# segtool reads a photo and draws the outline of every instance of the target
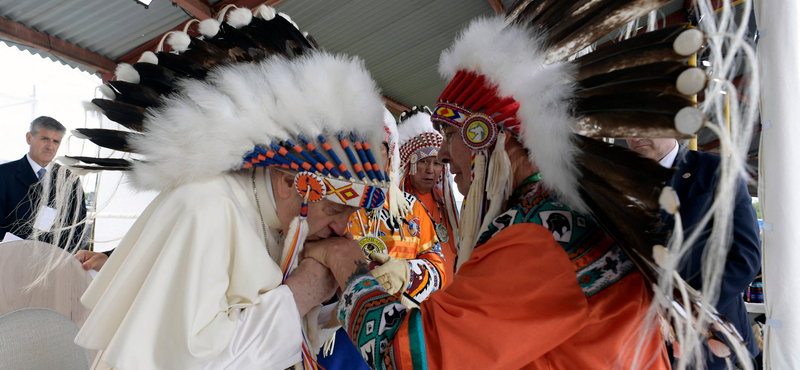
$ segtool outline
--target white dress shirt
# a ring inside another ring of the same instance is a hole
[[[43,168],[42,166],[41,166],[32,159],[29,154],[26,154],[26,157],[33,171],[37,176],[38,178],[38,171]],[[52,161],[48,163],[46,167],[44,167],[47,171],[50,171],[52,167]]]
[[[678,153],[679,147],[677,140],[675,140],[674,146],[672,150],[664,157],[658,162],[662,165],[662,166],[666,168],[670,168],[674,166],[674,162]]]

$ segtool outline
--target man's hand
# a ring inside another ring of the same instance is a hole
[[[291,290],[301,316],[305,316],[305,314],[313,308],[329,299],[335,294],[337,286],[336,281],[330,270],[315,260],[310,258],[306,258],[301,260],[296,269],[290,274],[285,283]]]
[[[364,255],[357,241],[353,240],[351,235],[347,234],[343,237],[334,237],[312,242],[306,242],[304,249],[304,256],[308,258],[313,258],[329,268],[335,277],[341,288],[344,289],[349,281],[356,277],[369,273],[369,269]]]
[[[93,269],[99,272],[109,257],[105,254],[86,250],[79,250],[75,255],[79,262],[81,262],[84,269],[88,271],[88,270]]]

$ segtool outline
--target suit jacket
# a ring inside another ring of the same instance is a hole
[[[744,339],[750,352],[754,357],[759,352],[741,294],[755,278],[760,270],[761,262],[761,247],[756,213],[744,179],[740,179],[736,186],[735,207],[732,220],[733,239],[727,258],[721,283],[719,300],[716,306],[718,311],[732,322]],[[718,155],[693,151],[681,146],[673,166],[679,169],[668,185],[674,188],[680,200],[680,214],[686,236],[695,229],[695,225],[710,207],[714,196],[714,187],[718,181],[720,157]],[[705,228],[701,236],[686,256],[679,273],[694,288],[702,291],[702,257],[705,245],[714,219]],[[708,369],[725,369],[724,359],[715,357],[708,360]],[[670,219],[667,223],[671,227],[674,222]]]
[[[31,218],[35,216],[33,208],[37,203],[42,190],[42,186],[27,159],[24,155],[20,160],[7,163],[0,165],[0,241],[7,231],[23,239],[28,239],[32,233]],[[86,219],[86,208],[82,188],[79,182],[74,186],[69,204],[71,208],[67,214],[71,216],[74,212],[74,206],[77,202],[80,207],[76,221]],[[39,240],[51,243],[53,239],[52,233],[44,233]],[[84,226],[80,225],[75,231],[76,242],[82,233]],[[55,193],[55,187],[51,185],[50,206],[52,206]],[[62,248],[66,245],[66,234],[60,243]],[[58,171],[59,165],[55,163],[51,170]]]

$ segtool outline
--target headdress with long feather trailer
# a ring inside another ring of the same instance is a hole
[[[419,108],[415,106],[412,110],[403,112],[400,117],[401,123],[398,127],[400,144],[401,178],[400,186],[402,190],[416,195],[415,190],[406,188],[409,184],[408,177],[417,173],[417,162],[428,157],[437,157],[443,140],[441,134],[431,126],[431,111],[426,105]],[[456,236],[458,232],[459,214],[455,202],[452,183],[450,177],[449,166],[444,163],[440,178],[436,181],[441,183],[441,199],[439,199],[438,194],[434,191],[434,200],[444,205],[443,223],[436,225],[437,235],[442,243],[447,243],[451,232]]]
[[[397,124],[394,117],[388,109],[384,109],[384,142],[387,147],[387,155],[389,160],[388,169],[389,184],[388,193],[389,214],[393,219],[398,220],[408,214],[411,210],[411,205],[409,204],[399,186],[402,180],[400,169],[401,162],[398,149],[399,135]]]
[[[661,204],[673,203],[673,191],[661,189],[673,172],[630,151],[593,139],[603,137],[688,138],[705,124],[705,114],[695,107],[691,97],[706,87],[708,78],[703,71],[686,65],[686,58],[700,49],[706,40],[702,31],[681,26],[670,27],[629,39],[584,55],[571,62],[565,60],[625,23],[664,4],[666,0],[640,0],[586,3],[581,1],[550,2],[519,0],[509,10],[506,17],[474,20],[440,58],[440,74],[449,81],[433,112],[433,123],[451,125],[459,129],[461,138],[473,155],[472,184],[465,200],[460,226],[459,265],[467,261],[478,236],[500,212],[511,192],[511,166],[504,148],[505,135],[514,135],[527,151],[531,162],[538,166],[543,184],[576,211],[591,213],[624,250],[655,290],[664,285],[665,275],[671,290],[653,304],[668,313],[675,327],[694,326],[696,316],[706,317],[702,332],[712,338],[724,337],[735,351],[741,355],[741,340],[733,329],[680,278],[674,278],[671,270],[662,268],[669,252],[658,246],[663,236],[653,233]],[[677,207],[664,207],[674,215]],[[720,324],[708,327],[710,321]]]
[[[354,207],[377,208],[384,204],[391,177],[381,162],[379,150],[384,133],[380,123],[385,115],[377,86],[360,59],[320,52],[311,37],[301,33],[289,18],[261,5],[254,14],[246,7],[222,12],[219,18],[199,22],[201,37],[193,37],[184,32],[173,32],[165,38],[173,52],[145,53],[137,64],[118,66],[116,81],[111,81],[102,89],[109,99],[94,99],[92,103],[109,118],[131,130],[79,129],[74,133],[103,147],[137,154],[137,159],[101,159],[86,157],[69,157],[64,160],[70,167],[87,171],[112,170],[129,170],[131,182],[139,189],[166,191],[188,183],[203,181],[229,171],[255,167],[274,167],[295,173],[295,188],[304,199],[300,213],[284,232],[288,252],[281,262],[285,280],[299,261],[298,255],[308,232],[306,217],[309,203],[325,199]],[[313,355],[304,348],[304,361],[311,361]]]

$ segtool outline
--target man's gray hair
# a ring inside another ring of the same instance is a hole
[[[60,122],[53,118],[46,116],[40,116],[33,120],[30,125],[30,133],[35,136],[38,132],[40,128],[44,128],[45,130],[56,131],[60,132],[62,134],[66,133],[66,128]]]

